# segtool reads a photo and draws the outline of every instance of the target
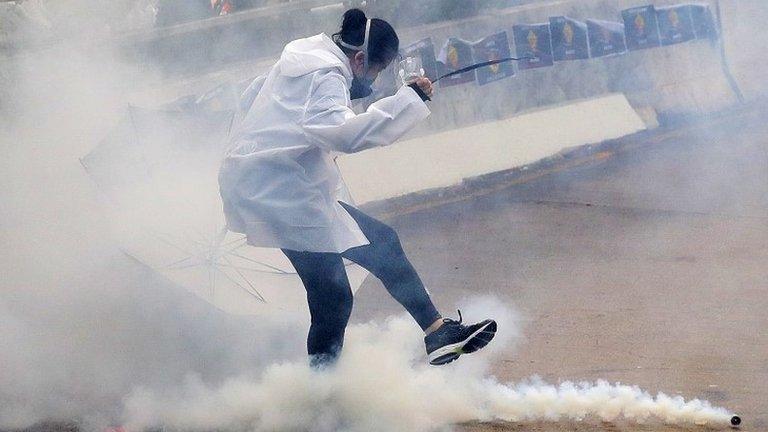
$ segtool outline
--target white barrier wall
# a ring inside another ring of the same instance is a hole
[[[617,138],[645,129],[645,125],[623,94],[611,94],[600,97],[537,110],[502,120],[445,131],[397,143],[391,146],[339,157],[337,161],[352,194],[358,204],[382,200],[434,188],[440,188],[459,184],[463,179],[522,166],[555,154],[566,148]]]
[[[724,72],[719,44],[704,39],[687,43],[628,53],[617,57],[556,63],[554,67],[520,72],[516,77],[479,87],[473,84],[444,89],[433,106],[433,115],[417,129],[410,139],[389,147],[340,158],[339,163],[354,197],[361,204],[458,184],[464,179],[522,166],[552,155],[565,148],[603,141],[633,133],[655,125],[657,115],[668,116],[712,113],[733,106],[738,99]],[[759,55],[761,47],[768,46],[768,33],[760,30],[768,19],[768,0],[706,0],[714,12],[719,8],[722,14],[722,40],[729,66],[741,91],[749,99],[765,95],[768,81],[761,77],[768,64],[768,56]],[[588,17],[618,21],[621,8],[648,4],[680,4],[681,0],[600,0],[586,1],[563,0],[545,2],[466,20],[411,29],[404,32],[403,40],[416,40],[429,35],[439,45],[447,36],[457,36],[472,40],[498,29],[507,29],[509,22],[545,22],[549,16],[561,14],[583,19]]]
[[[460,127],[503,119],[531,109],[614,93],[623,93],[633,107],[643,112],[653,112],[664,118],[675,118],[724,110],[738,102],[721,66],[719,45],[708,40],[695,40],[674,45],[628,52],[622,55],[582,60],[557,62],[551,67],[518,71],[517,76],[485,85],[467,84],[444,89],[442,96],[443,103],[435,107],[433,116],[416,129],[415,134],[429,134],[436,128]],[[438,51],[448,36],[477,40],[495,31],[505,30],[509,33],[514,23],[544,23],[552,16],[564,15],[581,20],[589,18],[620,22],[622,9],[649,4],[661,6],[685,3],[685,0],[549,0],[481,15],[474,18],[406,29],[400,32],[403,45],[430,36]],[[726,3],[739,3],[740,0],[723,0],[722,9],[728,8],[734,20],[748,12],[744,6],[735,14]],[[733,36],[739,46],[729,45],[730,51],[743,51],[747,33]],[[717,0],[701,0],[715,11]],[[731,36],[730,28],[726,28],[725,41]],[[755,28],[751,23],[745,28]]]
[[[597,142],[637,131],[638,115],[652,128],[657,116],[671,118],[677,115],[706,114],[729,108],[738,101],[721,64],[720,45],[707,40],[697,40],[677,45],[630,52],[620,56],[576,61],[558,62],[552,67],[519,72],[515,77],[480,86],[473,83],[440,90],[431,116],[410,135],[410,139],[393,147],[341,158],[340,163],[353,193],[360,203],[380,200],[426,189],[455,185],[463,179],[530,163],[553,154],[563,148]],[[498,30],[510,30],[513,23],[546,22],[549,16],[564,15],[579,19],[592,18],[619,21],[621,9],[648,4],[660,6],[684,3],[686,0],[551,0],[494,12],[467,19],[398,30],[403,45],[430,35],[438,48],[447,37],[455,35],[473,41]],[[747,99],[765,95],[768,83],[763,77],[768,60],[761,50],[768,45],[768,32],[763,31],[763,23],[768,22],[768,0],[700,0],[722,13],[722,41],[734,77]],[[251,63],[235,74],[244,77],[265,70],[274,59]],[[187,87],[212,87],[216,80],[206,75]],[[586,131],[572,125],[592,125]],[[567,123],[569,128],[551,127]],[[300,35],[291,33],[289,39]]]

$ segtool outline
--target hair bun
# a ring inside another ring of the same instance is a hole
[[[371,64],[376,64],[386,67],[397,55],[399,47],[399,39],[395,31],[390,24],[383,20],[374,17],[370,22],[370,28],[368,34],[367,56]],[[346,11],[343,16],[341,30],[333,35],[335,41],[346,55],[351,55],[364,44],[366,36],[366,27],[368,20],[365,13],[361,9],[354,8]]]
[[[342,28],[342,32],[347,32],[344,30],[353,31],[365,28],[367,20],[365,13],[361,9],[354,8],[346,11],[343,16]]]

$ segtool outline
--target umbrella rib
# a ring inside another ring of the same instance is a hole
[[[172,270],[182,270],[194,267],[201,267],[207,263],[191,263],[189,264],[184,265],[180,265],[173,267],[168,267],[164,268],[162,267],[159,269]]]
[[[159,232],[155,232],[155,236],[162,242],[186,254],[190,255],[190,257],[194,256],[196,254],[191,253],[188,251],[177,245],[173,244],[170,240],[163,238],[163,236],[170,236],[170,235],[163,233]]]
[[[216,239],[210,239],[210,242],[209,239],[199,230],[200,229],[196,227],[193,229],[195,233],[200,239],[201,240],[197,241],[200,245],[205,247],[209,249],[213,249],[213,241]]]
[[[214,237],[212,243],[212,247],[217,250],[221,249],[222,247],[222,243],[226,237],[226,235],[228,230],[225,225],[223,228],[218,229],[218,231],[214,233]]]
[[[253,263],[261,265],[277,271],[281,273],[282,274],[293,274],[295,273],[287,272],[279,268],[250,258],[230,251],[228,254],[249,261],[253,262]]]
[[[182,263],[189,260],[193,258],[194,257],[190,256],[175,261],[159,268],[172,268],[176,267]]]
[[[175,244],[166,238],[163,238],[163,236],[168,237],[173,237],[169,234],[160,232],[155,232],[155,236],[161,241],[166,244],[190,256],[179,260],[173,263],[166,266],[166,267],[170,267],[181,262],[197,257],[204,256],[207,250],[203,250],[195,253],[190,252]],[[195,239],[190,237],[188,240],[199,245],[203,247],[210,246]],[[190,266],[180,267],[181,268],[186,268]]]
[[[224,267],[236,269],[253,272],[268,274],[273,274],[283,276],[288,274],[283,273],[276,271],[261,270],[257,269],[240,266],[230,264],[226,263],[218,263],[217,265]]]
[[[206,242],[204,237],[202,240],[195,239],[190,236],[186,238],[201,247],[210,248],[211,245]],[[196,234],[202,237],[200,233],[196,231]]]
[[[236,285],[245,291],[256,297],[263,302],[267,304],[267,301],[246,277],[235,267],[233,267],[235,271],[248,285],[251,288],[252,292],[247,289],[234,280],[226,273],[217,268],[217,269],[229,279]],[[224,258],[229,264],[229,260],[225,257]]]
[[[244,243],[236,244],[228,248],[227,248],[225,252],[228,252],[236,250],[242,247],[247,245],[247,243],[243,242]],[[245,241],[245,238],[241,239],[237,239],[240,240]]]
[[[264,302],[266,302],[259,297],[259,296],[248,290],[245,286],[241,285],[238,281],[235,280],[225,272],[218,270],[220,272],[230,281],[236,286],[241,289],[248,294],[254,297],[258,300]]]
[[[242,237],[233,239],[229,241],[223,243],[222,246],[227,246],[234,243],[241,241],[245,241],[246,239],[246,237],[244,236]]]

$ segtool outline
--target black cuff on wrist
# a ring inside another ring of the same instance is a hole
[[[424,102],[428,101],[432,101],[431,100],[422,90],[416,83],[411,83],[407,85],[414,90]]]

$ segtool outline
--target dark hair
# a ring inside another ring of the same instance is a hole
[[[399,39],[393,27],[387,22],[381,19],[373,18],[371,21],[368,44],[368,48],[369,62],[375,64],[386,65],[398,55],[399,47]],[[350,45],[359,46],[364,42],[367,18],[365,14],[362,10],[354,8],[346,11],[343,16],[343,19],[340,32],[333,34],[342,41]],[[341,46],[340,47],[348,56],[356,51]]]

